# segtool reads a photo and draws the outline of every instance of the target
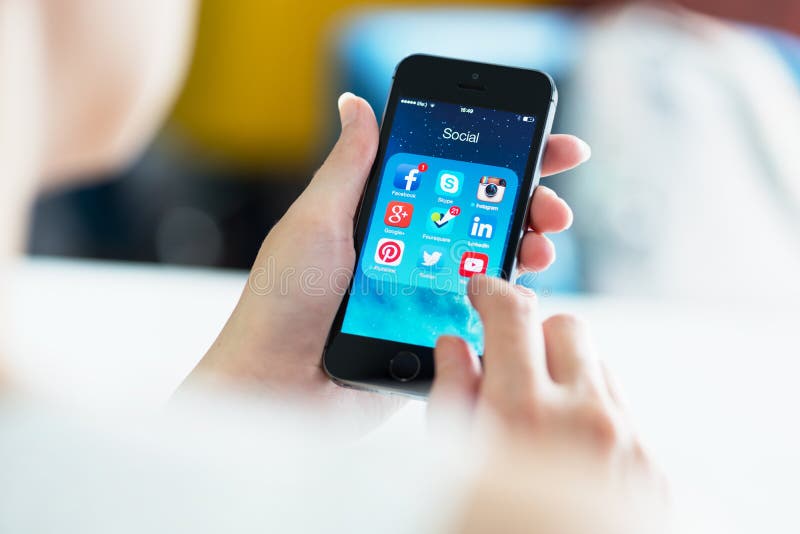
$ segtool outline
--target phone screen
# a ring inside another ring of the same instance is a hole
[[[368,223],[341,329],[344,333],[428,347],[433,347],[439,335],[450,334],[464,338],[480,355],[483,351],[483,336],[481,324],[466,295],[467,281],[475,274],[500,275],[533,139],[536,118],[508,111],[445,102],[405,98],[401,96],[395,110],[384,158],[379,164],[380,174],[375,199],[369,211],[363,207]]]

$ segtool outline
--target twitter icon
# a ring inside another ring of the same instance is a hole
[[[444,248],[430,245],[423,245],[420,252],[419,267],[424,269],[433,270],[441,268],[445,252]]]

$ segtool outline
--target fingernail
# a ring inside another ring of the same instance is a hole
[[[581,152],[581,163],[585,162],[591,158],[591,152],[592,154],[591,148],[586,142],[579,138],[577,138],[580,154]]]
[[[341,94],[338,100],[338,107],[340,115],[340,120],[342,128],[343,129],[356,118],[357,113],[357,109],[354,104],[355,96],[350,92],[346,92]]]
[[[574,219],[574,215],[573,211],[568,203],[559,197],[563,205],[567,211],[567,219],[566,224],[564,230],[568,229],[572,226]]]
[[[559,198],[556,192],[552,189],[546,186],[542,185],[538,185],[535,190],[535,194],[543,194],[558,198]]]
[[[447,350],[447,346],[452,344],[456,338],[453,336],[446,335],[442,335],[437,339],[436,346],[439,350],[437,350],[435,355],[440,361],[448,358],[449,351]]]

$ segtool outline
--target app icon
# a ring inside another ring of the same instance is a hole
[[[472,218],[469,231],[469,236],[477,239],[488,240],[492,239],[497,222],[497,218],[493,216],[481,213],[475,213]]]
[[[505,179],[487,176],[483,176],[480,181],[477,193],[477,199],[486,202],[498,203],[502,201],[506,187],[506,183]]]
[[[407,228],[410,224],[413,212],[413,205],[409,203],[394,201],[390,201],[387,207],[384,218],[385,225],[403,228]]]
[[[398,165],[393,183],[395,188],[410,191],[417,190],[419,187],[421,178],[420,174],[425,172],[428,167],[426,163],[421,163],[418,165],[404,164]]]
[[[424,245],[420,250],[420,254],[419,267],[432,270],[440,267],[446,251],[443,248],[430,245]]]
[[[378,242],[374,257],[375,262],[379,264],[391,266],[399,265],[402,257],[405,244],[403,241],[385,238],[381,238]]]
[[[470,277],[476,274],[482,274],[486,273],[489,257],[485,254],[477,252],[468,251],[468,252],[463,253],[459,268],[459,275],[466,277]]]
[[[439,195],[452,196],[459,196],[461,192],[464,179],[464,174],[456,171],[443,170],[439,172],[436,184],[436,191]]]
[[[427,223],[427,227],[429,231],[440,234],[447,234],[451,233],[454,226],[454,219],[462,212],[458,206],[452,206],[448,209],[438,208],[433,208],[429,213],[429,217]]]

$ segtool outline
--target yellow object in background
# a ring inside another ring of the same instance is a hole
[[[259,165],[267,163],[278,169],[304,169],[311,163],[307,161],[318,138],[316,126],[321,117],[331,117],[331,110],[320,110],[321,97],[328,82],[322,60],[330,26],[337,16],[358,7],[393,6],[396,2],[374,2],[348,0],[202,0],[195,54],[186,84],[174,111],[173,120],[203,149],[242,165]],[[498,7],[495,3],[463,0],[454,5],[483,5]],[[402,6],[425,7],[429,2],[404,2]],[[510,1],[499,5],[537,4],[542,2]],[[451,2],[437,2],[437,7]]]

